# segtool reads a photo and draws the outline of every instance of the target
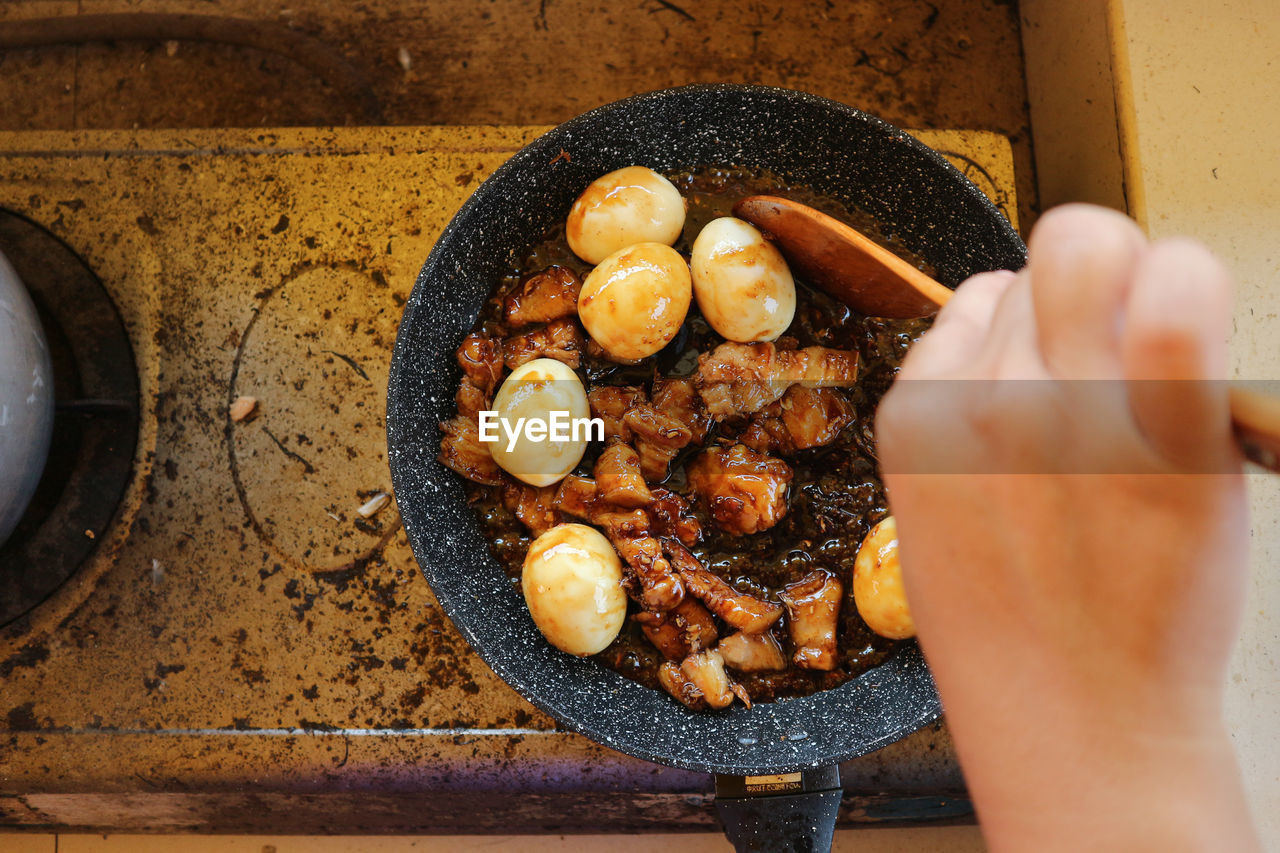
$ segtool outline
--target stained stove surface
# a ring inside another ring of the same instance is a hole
[[[419,574],[392,503],[367,521],[355,512],[372,494],[390,490],[383,421],[387,370],[400,311],[437,234],[478,183],[541,129],[446,127],[402,129],[0,134],[0,209],[41,227],[70,247],[98,277],[124,322],[136,361],[138,438],[131,478],[109,524],[79,533],[91,540],[90,557],[43,603],[0,631],[0,825],[46,828],[303,832],[622,831],[712,828],[711,778],[630,759],[563,730],[500,682],[456,633]],[[844,823],[964,819],[970,810],[945,726],[939,724],[843,767]],[[923,131],[920,138],[947,154],[1010,215],[1016,210],[1008,140],[981,132]],[[232,423],[228,405],[240,395],[258,398],[256,418]]]

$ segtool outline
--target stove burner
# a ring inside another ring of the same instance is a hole
[[[130,478],[138,431],[138,383],[133,355],[123,323],[103,285],[83,261],[58,238],[21,216],[0,209],[0,248],[26,285],[39,314],[52,357],[56,403],[49,459],[34,497],[8,541],[0,549],[0,626],[14,621],[42,602],[81,566],[96,547],[96,538],[108,527]]]

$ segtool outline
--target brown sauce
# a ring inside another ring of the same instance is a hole
[[[693,553],[710,569],[739,590],[777,602],[777,591],[819,567],[835,573],[844,583],[845,594],[840,612],[839,665],[828,673],[791,667],[780,673],[734,674],[755,701],[803,695],[834,687],[882,663],[899,643],[873,634],[858,615],[853,599],[851,577],[854,558],[865,533],[888,513],[885,491],[876,466],[873,423],[877,402],[890,385],[909,345],[927,329],[929,320],[889,320],[864,317],[797,279],[797,316],[786,334],[799,340],[800,347],[815,345],[858,351],[860,362],[858,383],[842,391],[853,405],[857,416],[832,445],[799,452],[787,459],[794,472],[786,516],[770,530],[747,536],[726,535],[694,504],[705,536]],[[748,195],[769,194],[793,198],[845,221],[923,269],[929,269],[867,215],[766,173],[716,167],[666,175],[689,202],[685,228],[674,248],[687,258],[700,228],[716,217],[730,215],[734,202]],[[699,314],[695,302],[677,339],[662,351],[634,366],[622,366],[583,355],[587,390],[600,385],[648,384],[654,377],[692,374],[700,352],[709,352],[723,341]],[[469,499],[491,544],[491,550],[517,586],[531,534],[502,504],[500,488],[467,482]],[[557,263],[584,276],[592,268],[569,251],[562,223],[549,231],[499,284],[483,309],[475,330],[502,335],[502,300],[525,276]],[[656,673],[664,659],[629,618],[616,641],[595,659],[621,674],[659,690]],[[704,442],[677,455],[664,487],[678,492],[685,491],[684,461],[717,438],[716,426]],[[771,628],[790,658],[791,646],[784,618]],[[600,447],[590,447],[577,472],[589,477]]]

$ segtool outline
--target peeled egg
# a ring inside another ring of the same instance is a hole
[[[593,181],[572,205],[566,224],[566,237],[573,252],[587,262],[597,264],[616,251],[641,242],[657,242],[671,246],[681,235],[685,218],[685,202],[677,189],[665,177],[646,167],[630,166],[609,173]]]
[[[529,547],[523,569],[522,586],[526,602],[536,626],[553,646],[570,654],[586,657],[603,650],[615,639],[625,619],[628,602],[622,586],[621,564],[616,550],[601,533],[586,525],[571,523],[558,525],[539,536]]]
[[[691,254],[692,282],[699,309],[715,331],[730,341],[745,343],[774,340],[790,326],[796,309],[796,293],[793,278],[782,254],[751,224],[733,217],[722,217],[711,221],[701,230],[694,242]]]
[[[490,434],[496,434],[496,440],[484,442],[495,462],[510,474],[531,485],[541,487],[556,483],[576,467],[585,452],[589,436],[584,421],[590,418],[590,409],[584,387],[578,375],[562,362],[546,357],[527,362],[513,370],[500,387],[492,402],[497,421]],[[567,422],[568,440],[552,440],[552,432],[558,422]],[[482,412],[480,425],[482,442],[485,436],[486,417]],[[582,419],[575,441],[572,421]]]
[[[580,292],[577,305],[580,319],[590,336],[614,357],[621,359],[640,359],[656,353],[674,338],[684,321],[692,296],[689,267],[675,250],[663,243],[645,242],[629,246],[605,258],[588,275]]]
[[[877,634],[892,639],[905,639],[915,636],[915,627],[905,595],[899,558],[896,522],[890,515],[874,526],[863,540],[855,559],[853,575],[853,591],[857,610],[869,627]]]

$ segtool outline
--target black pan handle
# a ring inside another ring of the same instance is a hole
[[[829,853],[842,796],[838,767],[831,766],[795,773],[764,776],[735,776],[717,775],[715,806],[728,838],[739,853]]]

